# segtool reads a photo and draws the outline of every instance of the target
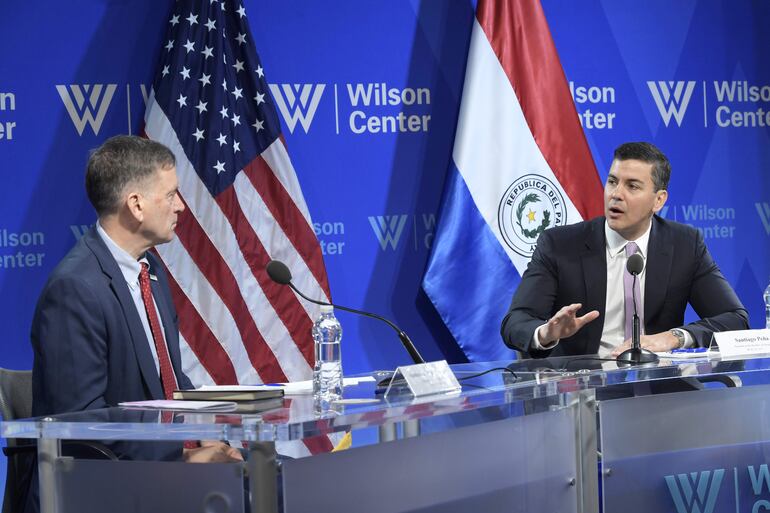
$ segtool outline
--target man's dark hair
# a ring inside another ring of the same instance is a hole
[[[667,190],[671,172],[671,166],[668,159],[655,145],[645,142],[630,142],[622,144],[615,149],[614,156],[614,160],[622,161],[629,160],[638,160],[652,165],[652,180],[657,192],[663,190]]]
[[[165,169],[175,166],[175,156],[166,146],[151,140],[135,136],[119,135],[108,139],[98,148],[92,151],[88,160],[85,181],[87,196],[99,216],[117,212],[123,191],[127,185],[141,182],[154,174],[157,169]]]

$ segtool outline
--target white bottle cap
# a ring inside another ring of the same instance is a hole
[[[333,313],[334,309],[332,305],[320,305],[320,312],[323,314],[329,313]]]

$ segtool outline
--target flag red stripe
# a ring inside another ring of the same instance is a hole
[[[234,232],[239,246],[245,260],[273,308],[278,315],[310,367],[314,365],[314,350],[311,336],[312,322],[295,295],[289,288],[275,283],[268,277],[265,268],[270,258],[248,220],[243,214],[233,186],[231,186],[216,196],[216,200],[231,226]]]
[[[187,207],[179,216],[176,232],[180,242],[185,248],[196,265],[232,315],[241,337],[240,343],[245,347],[249,360],[263,382],[271,383],[288,381],[278,361],[259,331],[239,289],[237,281],[224,260],[189,209]]]
[[[535,141],[558,180],[585,220],[603,214],[602,185],[585,138],[547,22],[539,0],[502,1],[498,0],[479,0],[476,15],[515,92]]]
[[[235,370],[228,356],[195,308],[181,289],[172,275],[167,273],[170,287],[175,306],[178,313],[180,332],[187,342],[201,364],[212,378],[216,384],[237,384],[238,382]]]
[[[264,159],[260,155],[245,167],[244,172],[265,203],[274,218],[303,259],[311,272],[330,300],[331,296],[323,259],[320,247],[315,234],[290,195]],[[272,144],[280,144],[279,140]]]
[[[334,447],[331,441],[328,436],[324,435],[315,436],[303,439],[304,444],[313,455],[331,452]]]

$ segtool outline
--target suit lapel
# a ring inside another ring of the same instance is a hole
[[[602,217],[589,222],[587,226],[584,250],[581,257],[583,268],[584,285],[586,292],[586,302],[583,306],[582,314],[595,309],[600,312],[600,317],[584,327],[586,344],[585,353],[592,353],[598,351],[599,343],[603,329],[606,301],[607,274],[606,267],[606,246],[604,234],[604,218]]]
[[[120,305],[128,327],[130,338],[132,342],[142,376],[153,398],[162,399],[164,395],[160,380],[142,323],[123,275],[111,254],[94,227],[85,235],[87,244],[99,262],[103,272],[110,278],[110,286]]]
[[[662,307],[667,289],[671,270],[673,255],[672,249],[673,245],[670,231],[654,216],[648,246],[646,266],[644,309],[645,326],[655,317]]]

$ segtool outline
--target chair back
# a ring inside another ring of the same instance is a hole
[[[6,483],[3,500],[2,513],[15,513],[20,511],[24,508],[32,474],[32,468],[35,463],[34,454],[34,445],[30,446],[27,440],[6,439],[7,446],[4,450],[8,458],[7,467]],[[4,420],[12,420],[30,417],[32,412],[32,371],[19,371],[0,368],[0,414]]]
[[[32,412],[32,370],[17,371],[0,368],[0,413],[5,420],[12,420],[31,417]]]

